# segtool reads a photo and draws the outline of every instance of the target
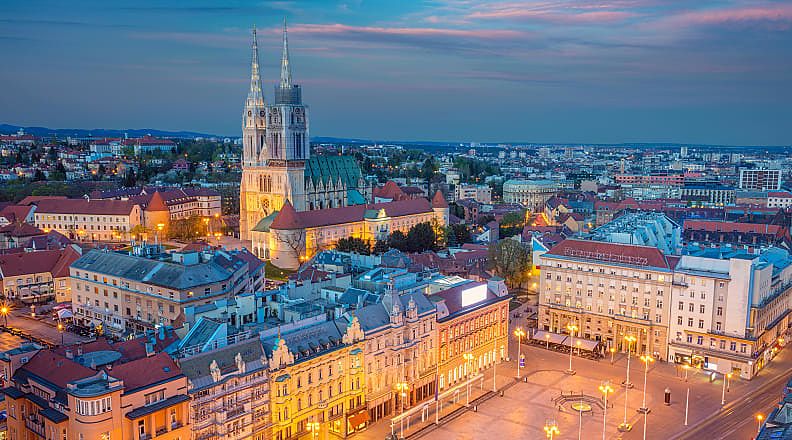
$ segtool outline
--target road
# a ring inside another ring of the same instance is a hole
[[[8,322],[9,326],[17,328],[30,335],[41,339],[55,345],[61,345],[61,335],[63,338],[63,342],[67,345],[88,341],[90,339],[68,331],[61,334],[56,327],[56,323],[47,316],[36,318],[32,318],[21,310],[13,310],[9,316]]]
[[[792,368],[783,373],[769,380],[758,389],[752,392],[742,399],[726,405],[717,413],[675,439],[684,440],[700,439],[703,435],[712,440],[731,439],[738,440],[747,440],[753,438],[757,430],[757,424],[755,416],[760,413],[766,416],[771,408],[780,400],[783,388],[792,373]]]

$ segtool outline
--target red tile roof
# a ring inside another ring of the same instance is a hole
[[[155,191],[152,196],[148,204],[144,210],[151,212],[160,211],[169,211],[163,198],[159,191]]]
[[[57,214],[75,214],[80,215],[84,214],[93,215],[129,215],[136,204],[129,201],[117,200],[66,199],[65,198],[54,198],[50,199],[41,199],[34,202],[37,206],[36,213]]]
[[[68,266],[79,258],[79,254],[72,248],[68,247],[62,250],[43,250],[39,251],[8,254],[0,256],[0,271],[3,278],[7,277],[48,272],[54,275],[66,276],[68,273]]]
[[[287,201],[281,211],[277,214],[270,227],[272,229],[294,229],[309,228],[348,223],[362,221],[367,211],[372,211],[384,210],[386,215],[390,217],[396,217],[433,212],[428,200],[423,198],[396,201],[343,207],[310,211],[296,212],[291,204]]]
[[[31,373],[65,390],[68,383],[82,378],[89,377],[95,375],[95,371],[76,362],[68,359],[64,356],[51,350],[42,350],[32,357],[22,368],[29,373]]]
[[[40,235],[45,235],[45,232],[38,228],[28,223],[23,223],[15,221],[5,226],[0,227],[0,234],[7,235],[11,237],[28,237]]]
[[[159,383],[182,376],[181,371],[172,358],[166,353],[162,352],[157,354],[114,366],[107,374],[124,381],[125,393],[148,385]]]
[[[68,198],[65,196],[27,196],[21,200],[17,205],[30,205],[42,200],[59,199],[63,200]]]
[[[279,229],[284,230],[297,229],[301,229],[303,225],[298,216],[290,201],[287,199],[281,209],[273,220],[270,226],[271,229]],[[315,211],[320,212],[330,211],[330,210]]]
[[[747,233],[775,235],[781,230],[781,226],[775,225],[752,223],[743,223],[715,221],[693,220],[688,220],[684,222],[684,230],[691,230],[713,232],[732,232]]]
[[[401,200],[406,198],[406,194],[394,181],[388,180],[383,187],[377,187],[373,188],[372,193],[374,197],[386,199],[397,200]]]
[[[33,208],[31,206],[19,205],[11,205],[3,208],[0,212],[0,216],[4,217],[10,222],[24,222],[29,215]]]
[[[437,190],[434,195],[432,199],[432,207],[435,208],[448,208],[448,205],[441,191]]]
[[[566,239],[550,249],[543,257],[552,255],[571,258],[602,261],[613,263],[669,269],[669,264],[664,254],[656,247],[621,244],[588,240]]]

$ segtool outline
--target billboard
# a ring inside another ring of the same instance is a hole
[[[463,290],[461,293],[461,306],[465,307],[481,302],[485,300],[487,296],[487,285],[482,284]]]

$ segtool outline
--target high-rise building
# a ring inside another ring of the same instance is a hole
[[[740,169],[739,185],[739,189],[765,191],[779,191],[781,184],[781,170],[777,169]]]
[[[240,190],[240,234],[243,240],[250,240],[250,230],[268,215],[279,210],[287,200],[298,211],[331,208],[365,203],[366,185],[358,165],[352,156],[310,156],[308,108],[302,102],[302,88],[293,82],[291,68],[286,27],[284,22],[280,82],[275,88],[274,100],[270,105],[266,101],[262,90],[256,33],[254,28],[253,37],[250,88],[244,107],[243,120],[243,149],[242,162],[243,172]]]

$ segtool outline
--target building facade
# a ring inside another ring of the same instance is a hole
[[[550,180],[518,180],[512,179],[504,182],[503,189],[503,197],[504,203],[519,203],[523,205],[532,212],[540,212],[544,210],[545,203],[558,192],[559,186],[557,182]]]
[[[542,330],[559,333],[568,333],[566,327],[571,324],[577,326],[580,331],[574,336],[600,342],[603,347],[626,351],[628,347],[624,340],[624,335],[631,335],[638,340],[629,348],[637,353],[651,353],[664,360],[667,356],[668,330],[668,305],[670,300],[673,276],[672,262],[655,247],[630,245],[583,240],[567,239],[552,248],[541,256],[541,269],[539,297],[538,328]]]
[[[72,302],[76,321],[89,326],[102,326],[104,330],[116,334],[135,333],[161,325],[181,326],[185,319],[184,308],[209,303],[221,298],[231,298],[250,289],[264,273],[261,269],[250,273],[248,261],[238,256],[236,251],[177,252],[166,254],[157,253],[158,247],[137,246],[130,252],[116,252],[92,249],[71,265],[70,270]]]
[[[273,440],[302,439],[316,438],[315,433],[321,438],[344,438],[366,427],[369,419],[366,403],[366,377],[364,367],[364,336],[357,319],[353,318],[351,322],[344,320],[326,322],[296,329],[273,338],[263,338],[264,347],[268,357],[271,386],[270,407]]]
[[[141,206],[128,201],[112,200],[71,199],[52,197],[38,200],[34,202],[37,206],[34,216],[35,226],[45,231],[55,230],[72,240],[79,241],[127,241],[133,237],[133,229],[137,226],[142,224],[142,211]]]
[[[312,157],[310,149],[308,108],[303,104],[300,85],[293,83],[286,30],[284,24],[280,82],[275,88],[275,98],[272,104],[266,103],[262,89],[256,35],[254,29],[250,87],[243,114],[243,147],[242,164],[243,172],[240,189],[240,235],[243,240],[250,240],[250,230],[264,218],[281,209],[287,199],[297,211],[341,207],[365,202],[366,185],[359,167],[352,157]]]
[[[4,298],[20,301],[27,304],[52,301],[63,302],[71,301],[71,288],[69,278],[69,266],[81,256],[80,247],[68,246],[61,249],[11,253],[0,255],[0,284]]]
[[[780,190],[781,182],[781,169],[739,169],[739,188],[745,190],[768,191],[776,191]]]

